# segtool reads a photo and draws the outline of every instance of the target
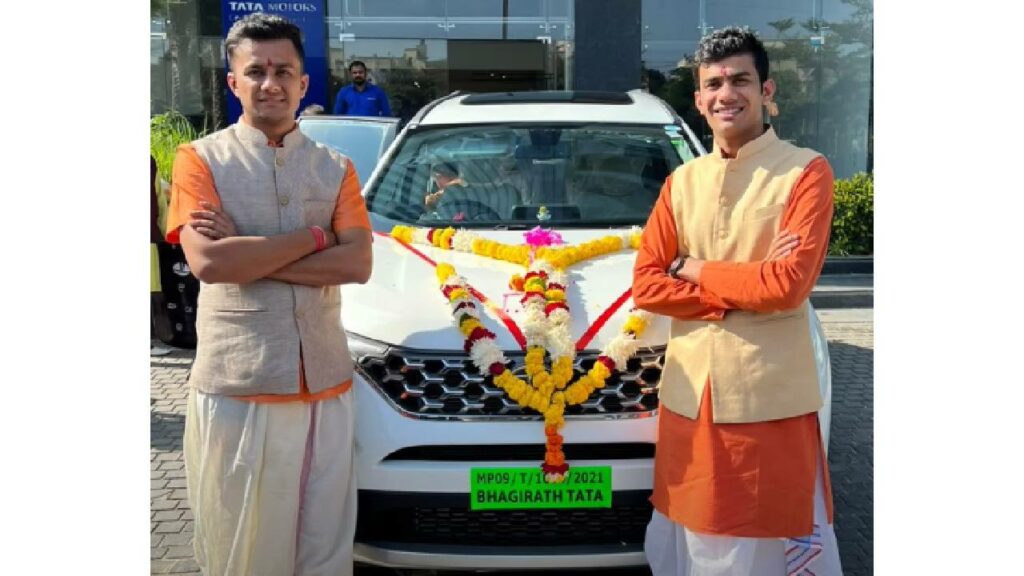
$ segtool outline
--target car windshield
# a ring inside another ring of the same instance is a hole
[[[300,131],[310,139],[328,146],[349,157],[354,165],[361,184],[365,184],[380,158],[390,126],[379,123],[333,117],[318,118],[302,118],[299,123]]]
[[[410,132],[367,194],[368,210],[382,216],[410,224],[472,228],[553,226],[570,227],[621,226],[645,223],[666,177],[677,166],[695,155],[677,126],[640,126],[601,124],[553,125],[508,124],[504,125],[425,127]]]

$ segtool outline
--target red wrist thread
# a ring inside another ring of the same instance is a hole
[[[315,251],[319,252],[320,251],[326,248],[327,241],[326,240],[326,236],[324,230],[318,226],[311,226],[309,229],[313,235],[316,243]]]

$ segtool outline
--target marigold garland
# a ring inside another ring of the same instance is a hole
[[[637,249],[641,233],[635,227],[626,233],[606,236],[575,246],[537,248],[531,263],[531,247],[526,245],[513,246],[482,238],[467,230],[419,228],[398,225],[393,228],[391,236],[405,243],[429,244],[441,249],[467,252],[527,266],[526,276],[514,275],[509,284],[513,289],[523,292],[526,380],[516,377],[507,367],[508,359],[495,342],[495,334],[484,328],[466,282],[449,263],[438,263],[435,272],[442,292],[451,304],[454,323],[465,338],[464,348],[478,369],[492,375],[494,383],[519,405],[532,409],[544,415],[546,442],[545,462],[541,465],[546,482],[556,483],[564,481],[569,467],[562,450],[563,438],[558,431],[565,425],[564,415],[565,407],[582,403],[597,389],[602,388],[615,369],[624,365],[636,353],[639,338],[648,325],[650,313],[633,308],[620,332],[603,350],[589,371],[571,384],[575,351],[569,331],[570,310],[566,302],[567,277],[562,270],[576,263],[620,250],[627,246]],[[551,355],[551,371],[546,370],[545,357]]]

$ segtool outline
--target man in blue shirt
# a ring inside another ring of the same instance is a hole
[[[385,92],[379,87],[369,82],[366,77],[366,65],[361,61],[356,60],[350,63],[348,70],[353,82],[342,88],[337,95],[333,111],[335,115],[372,116],[381,116],[390,117],[392,113]]]

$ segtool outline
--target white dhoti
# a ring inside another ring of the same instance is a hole
[[[194,516],[194,540],[196,559],[206,576],[339,576],[352,574],[357,495],[353,465],[354,416],[351,393],[317,402],[257,403],[202,393],[192,389],[189,396],[184,439],[184,452],[189,500]]]
[[[814,524],[816,532],[813,538],[799,539],[733,537],[698,533],[691,531],[655,510],[646,532],[644,548],[653,576],[842,576],[842,570],[834,530],[827,517],[821,466],[819,461],[814,498]]]

